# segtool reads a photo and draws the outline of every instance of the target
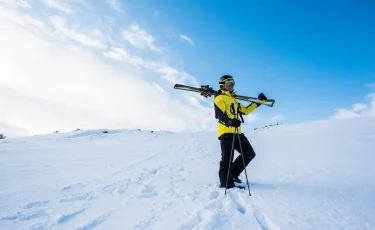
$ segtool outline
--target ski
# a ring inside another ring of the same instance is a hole
[[[210,85],[203,85],[199,88],[180,84],[175,84],[174,87],[174,89],[184,90],[193,92],[197,92],[201,95],[207,98],[208,97],[214,96],[217,92],[216,90],[212,89],[213,88],[208,86]],[[271,107],[274,105],[275,101],[274,99],[269,99],[264,101],[257,99],[259,98],[245,96],[237,95],[234,96],[234,97],[239,100],[240,100],[257,103],[265,105]]]

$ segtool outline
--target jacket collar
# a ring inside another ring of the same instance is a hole
[[[224,94],[231,97],[234,97],[236,93],[235,91],[230,92],[226,90],[222,90],[222,94]]]

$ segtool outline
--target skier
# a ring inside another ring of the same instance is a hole
[[[236,186],[234,182],[238,183],[242,183],[239,176],[244,169],[244,165],[245,164],[245,168],[256,155],[246,136],[241,132],[241,120],[243,121],[242,115],[248,115],[261,105],[253,102],[246,107],[237,101],[234,97],[235,94],[234,89],[235,82],[233,77],[229,75],[225,75],[220,78],[219,85],[220,89],[215,96],[214,100],[215,118],[218,119],[218,125],[217,134],[221,147],[221,159],[219,169],[219,175],[220,183],[222,188],[231,188],[236,187],[244,189],[244,187],[239,185]],[[240,150],[240,144],[236,136],[234,147],[244,158],[244,164],[241,156],[239,156],[233,161],[233,154],[231,159],[231,153],[233,137],[235,134],[235,128],[238,128],[238,132],[240,137],[243,153]],[[263,100],[267,100],[266,96],[262,93],[259,93],[258,99]],[[228,170],[229,170],[229,174],[228,183],[227,182]],[[231,168],[229,169],[229,165],[231,161]],[[237,119],[238,115],[242,120]]]

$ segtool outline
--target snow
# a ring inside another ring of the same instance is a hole
[[[140,130],[108,130],[107,134],[99,130],[87,130],[0,140],[0,229],[173,229],[270,229],[375,229],[375,118],[352,118],[354,119],[320,121],[291,125],[281,125],[245,133],[258,154],[246,169],[250,183],[251,197],[247,190],[231,189],[226,191],[218,187],[218,168],[220,157],[220,145],[215,132],[180,133]],[[244,172],[240,178],[246,183]]]

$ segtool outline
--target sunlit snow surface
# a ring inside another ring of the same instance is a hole
[[[356,119],[323,121],[292,125],[281,125],[246,133],[257,154],[247,169],[252,197],[247,190],[230,189],[224,195],[224,189],[218,188],[218,169],[220,157],[220,144],[214,132],[186,133],[155,132],[139,130],[109,130],[107,134],[100,130],[78,131],[29,137],[0,140],[0,229],[191,229],[345,229],[375,229],[375,118],[357,118]],[[240,178],[246,183],[244,172]]]

